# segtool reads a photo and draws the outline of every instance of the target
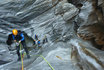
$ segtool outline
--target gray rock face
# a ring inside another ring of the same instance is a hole
[[[82,24],[80,28],[79,27],[78,32],[79,36],[83,38],[83,39],[90,40],[94,39],[95,42],[99,45],[103,45],[103,37],[102,34],[103,36],[103,31],[102,31],[104,26],[103,22],[104,24],[104,19],[103,21],[104,17],[103,19],[104,15],[103,17],[103,11],[100,9],[102,8],[100,8],[96,5],[96,1],[92,1],[92,11],[90,11],[88,16],[86,20],[87,21],[83,23],[85,24]],[[101,38],[100,39],[100,37],[101,37]]]
[[[63,9],[65,13],[63,16],[64,20],[67,21],[69,20],[78,14],[78,9],[74,7],[76,6],[71,6],[73,5],[66,3],[68,4],[64,4]],[[68,12],[68,10],[69,10],[69,11]]]
[[[62,15],[64,20],[67,21],[69,20],[78,14],[78,9],[73,5],[69,3],[65,3],[63,4],[62,2],[58,4],[60,5],[56,8],[55,13],[55,14],[59,14]]]
[[[89,40],[93,38],[96,42],[98,45],[99,41],[101,46],[102,44],[103,38],[98,38],[103,36],[103,28],[102,13],[100,13],[98,9],[97,10],[95,6],[93,6],[93,0],[89,1],[84,0],[71,0],[72,2],[70,3],[67,2],[67,0],[18,0],[20,1],[15,0],[0,5],[0,53],[0,59],[2,59],[2,61],[9,61],[11,62],[3,65],[0,65],[0,70],[17,70],[21,69],[21,62],[16,62],[17,59],[16,50],[14,51],[9,51],[8,48],[9,47],[5,42],[7,38],[8,34],[10,34],[13,28],[19,29],[26,32],[29,37],[26,38],[26,42],[28,47],[35,47],[31,44],[33,44],[33,40],[31,38],[35,39],[34,38],[36,33],[37,34],[41,42],[42,48],[38,50],[37,49],[31,49],[30,53],[31,57],[30,59],[26,59],[24,55],[24,69],[29,70],[51,70],[51,69],[48,65],[42,58],[36,55],[40,55],[40,54],[45,57],[48,62],[53,66],[54,70],[98,70],[98,69],[102,70],[104,69],[103,58],[103,52],[93,47],[95,46],[89,41],[81,40],[84,39]],[[47,36],[48,40],[48,43],[42,44],[42,43],[44,36]],[[80,26],[76,28],[75,27],[76,33],[74,30],[74,25]],[[77,7],[79,3],[80,4],[82,5],[79,7]],[[103,7],[101,2],[98,3]],[[74,1],[76,2],[73,3],[73,1]],[[75,24],[73,23],[76,22]],[[79,37],[76,36],[78,35]]]

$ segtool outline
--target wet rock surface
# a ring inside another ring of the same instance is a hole
[[[48,62],[52,65],[55,70],[103,70],[104,68],[103,60],[104,56],[103,54],[104,52],[95,48],[91,41],[93,40],[96,45],[100,45],[103,46],[104,44],[104,39],[103,37],[104,33],[103,14],[104,10],[103,7],[104,2],[101,0],[91,0],[92,1],[86,0],[45,0],[17,0],[10,1],[8,0],[9,2],[2,1],[2,3],[0,3],[0,58],[2,63],[0,65],[0,70],[17,70],[21,69],[21,62],[17,62],[17,56],[15,48],[15,43],[10,46],[6,45],[7,36],[9,35],[14,28],[19,29],[27,33],[26,37],[26,42],[27,46],[30,51],[31,58],[27,60],[25,56],[24,59],[24,69],[29,70],[51,70],[51,69],[48,65],[41,57],[40,57],[36,55],[41,55],[45,57]],[[33,41],[35,34],[37,34],[42,43],[43,39],[46,35],[48,39],[48,43],[42,44],[41,43],[42,47],[41,49],[34,48]],[[9,50],[8,47],[12,49],[14,50]]]
[[[104,44],[103,41],[103,35],[104,31],[103,30],[104,26],[103,22],[104,24],[104,19],[103,21],[104,18],[102,9],[97,6],[99,6],[97,2],[97,0],[95,1],[96,2],[92,1],[92,11],[90,13],[86,22],[83,23],[85,24],[81,24],[83,25],[79,27],[78,31],[78,35],[82,38],[86,40],[90,40],[93,39],[96,43],[98,45],[103,45]]]

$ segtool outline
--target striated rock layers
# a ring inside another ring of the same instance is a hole
[[[86,0],[83,4],[82,2],[83,6],[80,8],[81,10],[76,21],[77,21],[77,24],[78,22],[80,26],[77,30],[77,32],[78,36],[86,40],[92,40],[98,45],[102,45],[100,46],[104,45],[104,17],[103,13],[104,11],[104,7],[103,9],[104,2],[101,0],[97,1],[99,0],[90,0],[92,1]],[[86,3],[88,5],[89,2],[89,6],[87,6],[86,7]],[[78,20],[81,19],[80,21]]]

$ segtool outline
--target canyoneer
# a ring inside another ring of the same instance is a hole
[[[38,35],[35,34],[35,39],[38,40]]]
[[[42,43],[44,44],[48,42],[47,36],[45,35],[43,39],[43,42]]]
[[[30,58],[29,52],[26,46],[26,44],[23,32],[19,30],[15,29],[13,29],[12,32],[12,37],[14,42],[17,43],[18,41],[19,45],[16,46],[17,53],[18,57],[18,61],[21,60],[20,54],[19,50],[20,52],[20,43],[21,43],[26,53],[28,59],[29,58]]]
[[[41,48],[41,44],[39,39],[37,42],[38,46],[38,48]]]

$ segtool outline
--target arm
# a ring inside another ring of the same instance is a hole
[[[13,34],[12,36],[13,40],[15,40],[15,36]]]
[[[22,37],[21,41],[25,40],[24,39],[24,36],[22,32],[20,36]]]
[[[15,36],[13,34],[12,37],[14,41],[15,43],[16,41]]]

